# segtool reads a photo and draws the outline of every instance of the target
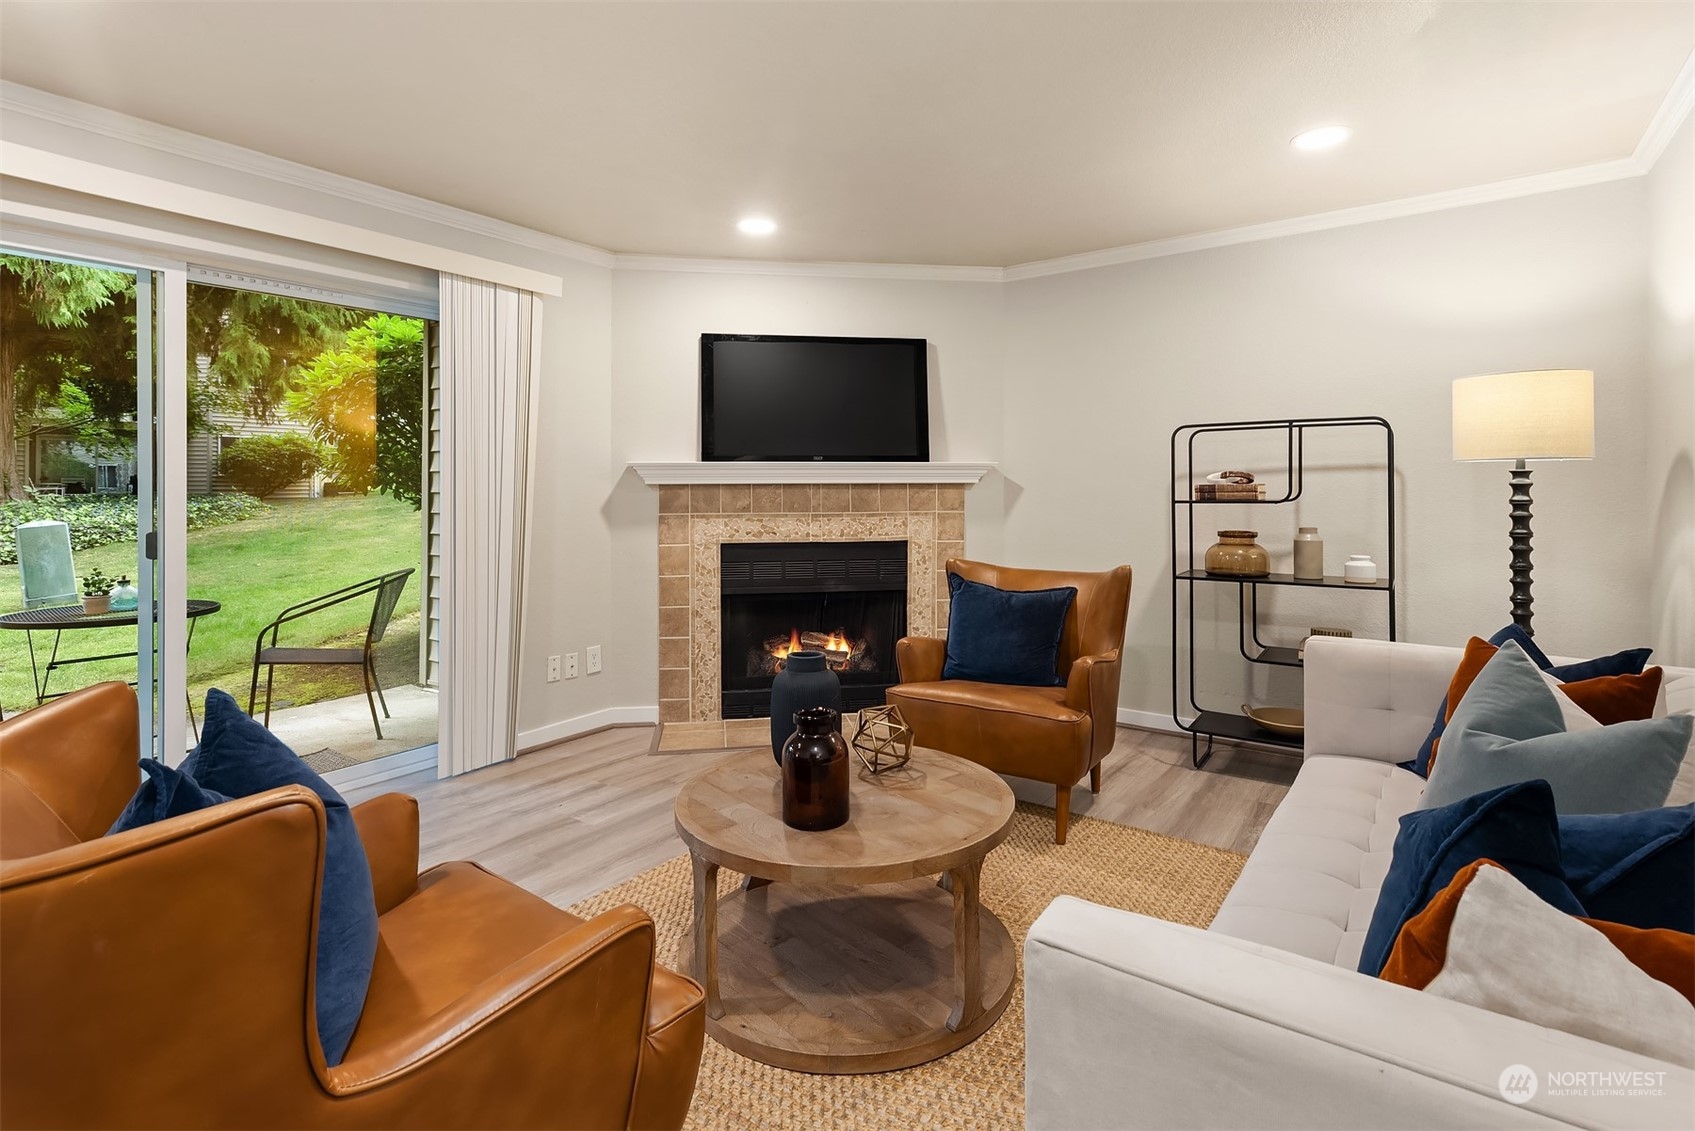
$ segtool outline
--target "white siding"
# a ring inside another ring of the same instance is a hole
[[[269,421],[257,421],[240,414],[213,412],[208,415],[208,432],[192,434],[189,439],[188,464],[188,494],[193,495],[234,492],[235,486],[216,472],[221,437],[235,437],[261,435],[307,434],[305,430],[282,414]],[[275,499],[305,499],[315,497],[322,492],[319,477],[298,481],[268,497]]]

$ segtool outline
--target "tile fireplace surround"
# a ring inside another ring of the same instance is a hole
[[[724,543],[901,540],[908,542],[907,632],[914,635],[939,635],[946,629],[948,610],[943,564],[964,552],[964,486],[946,484],[674,484],[659,487],[659,689],[662,750],[755,745],[769,740],[768,719],[722,720],[720,696],[720,546]]]

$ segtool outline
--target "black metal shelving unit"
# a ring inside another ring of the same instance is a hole
[[[1190,497],[1196,482],[1195,443],[1202,436],[1226,433],[1285,432],[1284,494],[1261,500],[1202,500],[1174,497],[1171,510],[1172,582],[1172,717],[1191,737],[1191,763],[1198,770],[1211,757],[1214,739],[1219,737],[1289,750],[1301,750],[1304,740],[1269,731],[1237,711],[1213,710],[1198,702],[1195,693],[1195,594],[1197,584],[1233,584],[1237,589],[1239,651],[1245,662],[1295,668],[1302,666],[1296,649],[1264,644],[1259,634],[1258,595],[1259,586],[1291,586],[1384,594],[1388,600],[1388,639],[1396,639],[1396,546],[1394,492],[1394,432],[1383,417],[1355,416],[1188,424],[1173,430],[1171,441],[1171,482]],[[1384,502],[1388,546],[1379,580],[1368,584],[1346,582],[1343,578],[1303,579],[1285,573],[1249,578],[1209,574],[1197,563],[1205,548],[1197,549],[1195,533],[1196,509],[1215,506],[1281,506],[1300,500],[1305,490],[1305,457],[1308,432],[1342,428],[1381,428],[1384,440]],[[1187,633],[1179,631],[1187,608]],[[1186,693],[1190,719],[1181,709]],[[1203,735],[1207,739],[1204,753],[1199,744]]]

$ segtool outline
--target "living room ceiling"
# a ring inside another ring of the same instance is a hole
[[[335,3],[49,3],[9,0],[0,7],[0,77],[23,84],[621,253],[1003,266],[1371,204],[1629,157],[1695,45],[1695,6],[1687,1],[1645,3]],[[1290,147],[1297,132],[1334,123],[1354,130],[1341,148],[1308,154]],[[736,222],[753,214],[777,221],[774,235],[746,236]]]

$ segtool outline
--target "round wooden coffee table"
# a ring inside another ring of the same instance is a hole
[[[922,1064],[970,1043],[999,1019],[1011,996],[1015,966],[1014,945],[1004,924],[978,901],[983,858],[1011,832],[1014,795],[996,773],[939,751],[917,750],[905,768],[874,776],[855,763],[849,822],[836,829],[817,833],[789,829],[781,820],[781,774],[767,750],[729,756],[684,785],[675,804],[675,824],[693,860],[695,925],[681,946],[682,965],[706,988],[708,1032],[720,1043],[752,1059],[787,1069],[828,1074],[879,1072]],[[749,877],[740,890],[719,900],[716,881],[721,865]]]

